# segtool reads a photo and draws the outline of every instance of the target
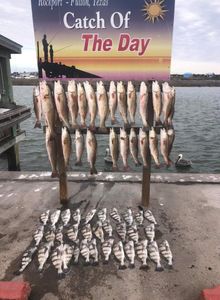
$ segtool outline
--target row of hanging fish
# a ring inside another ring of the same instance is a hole
[[[104,264],[108,264],[112,253],[119,263],[119,269],[125,269],[127,261],[130,268],[134,268],[136,257],[141,263],[140,269],[149,269],[148,261],[154,262],[156,266],[155,271],[164,271],[161,262],[161,256],[166,260],[168,268],[172,268],[172,253],[170,249],[169,243],[165,240],[158,245],[155,239],[155,226],[157,223],[155,218],[150,210],[145,210],[139,206],[139,211],[134,214],[131,208],[120,214],[116,208],[111,209],[109,216],[106,208],[100,209],[93,209],[88,212],[85,217],[82,217],[80,209],[72,211],[68,209],[62,211],[59,209],[53,212],[47,211],[41,214],[40,219],[40,223],[33,235],[33,240],[32,244],[25,252],[22,257],[21,266],[17,273],[18,274],[22,273],[32,261],[35,255],[37,256],[38,266],[38,271],[41,272],[46,268],[46,264],[50,261],[56,270],[59,277],[63,277],[69,270],[71,263],[77,264],[82,260],[84,265],[98,265],[101,259]],[[148,223],[147,227],[144,223],[146,219]],[[111,225],[110,217],[113,221]]]
[[[96,124],[96,116],[99,115],[99,128],[105,128],[108,117],[110,115],[112,124],[118,123],[116,116],[117,107],[125,127],[129,125],[129,119],[131,127],[135,124],[137,108],[139,107],[139,114],[141,118],[143,127],[149,128],[148,117],[148,99],[149,95],[148,88],[145,82],[140,83],[139,104],[138,106],[138,99],[134,84],[130,80],[127,84],[127,89],[122,81],[116,83],[111,80],[110,85],[109,92],[107,93],[104,83],[100,81],[96,83],[96,92],[91,84],[87,81],[83,83],[77,83],[72,79],[68,84],[66,93],[60,81],[55,81],[53,93],[51,91],[46,81],[41,81],[39,87],[34,88],[33,98],[34,100],[34,109],[36,117],[35,127],[41,127],[42,113],[52,136],[55,134],[55,125],[58,118],[67,128],[80,126],[94,128]],[[161,116],[163,114],[163,123],[165,127],[172,126],[172,121],[174,113],[175,99],[175,88],[169,86],[168,82],[162,83],[162,92],[159,83],[156,81],[152,83],[152,90],[153,106],[156,125],[162,125]],[[87,115],[89,115],[89,124],[86,124]],[[79,125],[78,114],[80,117],[80,123]]]

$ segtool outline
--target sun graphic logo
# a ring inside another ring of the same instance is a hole
[[[169,10],[165,10],[164,0],[156,0],[152,1],[152,0],[149,2],[145,1],[145,2],[144,6],[142,10],[144,13],[145,20],[149,21],[153,23],[156,21],[154,20],[158,21],[161,18],[163,21],[165,13]]]

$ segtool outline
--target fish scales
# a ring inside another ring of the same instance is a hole
[[[158,144],[158,140],[157,135],[153,127],[152,128],[149,133],[149,145],[151,156],[152,156],[157,167],[161,166],[160,165],[159,157]]]
[[[72,218],[74,222],[75,223],[79,225],[81,220],[81,214],[80,209],[75,209],[77,210],[73,212],[72,217]]]
[[[93,231],[96,237],[102,242],[104,242],[104,234],[102,226],[102,223],[99,221],[98,221]]]
[[[114,241],[114,239],[107,239],[109,240],[105,240],[103,244],[102,242],[102,250],[104,257],[104,264],[108,264],[110,255],[111,255],[113,245]]]
[[[67,235],[70,240],[74,242],[77,240],[78,236],[78,224],[75,224],[71,226],[67,231]]]
[[[130,226],[127,230],[127,234],[132,241],[134,241],[135,245],[138,241],[139,239],[139,236],[137,228],[134,226]]]
[[[42,222],[44,226],[46,225],[49,219],[50,210],[45,211],[47,212],[42,213],[40,217],[40,221]]]
[[[90,175],[97,174],[97,171],[95,166],[97,154],[97,141],[95,136],[92,131],[88,129],[87,131],[86,140],[86,141],[87,159],[90,166]]]
[[[156,264],[156,268],[155,270],[159,272],[163,271],[163,267],[161,266],[160,257],[158,246],[156,242],[157,241],[154,241],[148,244],[148,250],[150,259]]]
[[[109,219],[106,219],[103,223],[102,225],[105,232],[108,236],[108,237],[112,237],[113,229]]]
[[[55,103],[60,121],[64,124],[63,125],[67,127],[68,128],[70,128],[68,113],[68,106],[66,96],[62,85],[60,81],[60,80],[54,82],[54,93]]]
[[[122,240],[123,241],[125,241],[126,237],[126,223],[124,222],[120,222],[122,223],[117,223],[116,226],[116,231],[119,236]]]
[[[85,91],[81,83],[79,83],[78,82],[77,87],[78,103],[79,113],[81,121],[81,125],[82,127],[86,127],[86,119],[88,108],[87,102],[86,95]]]
[[[127,210],[123,215],[123,217],[125,221],[128,226],[131,226],[134,220],[132,211],[130,208],[128,209]]]
[[[94,217],[97,210],[96,209],[92,209],[92,210],[88,212],[85,218],[85,220],[84,224],[88,224],[93,218]]]
[[[130,117],[131,125],[134,125],[135,123],[135,117],[137,106],[137,100],[135,88],[132,82],[130,81],[128,81],[127,92],[127,98],[128,110]]]
[[[87,239],[85,239],[81,241],[80,250],[80,252],[82,256],[85,260],[85,264],[88,265],[90,262],[89,258],[90,254],[89,248],[89,244]]]
[[[75,132],[75,138],[76,154],[76,160],[75,165],[77,166],[81,166],[82,164],[82,158],[84,150],[85,145],[84,144],[84,137],[82,133],[77,129]]]
[[[79,107],[78,109],[78,103],[77,88],[76,83],[74,80],[70,80],[68,83],[67,92],[67,101],[69,112],[71,117],[71,121],[72,127],[76,126],[78,125],[77,120]]]
[[[74,260],[74,264],[78,264],[80,252],[79,241],[79,239],[75,241],[74,250],[73,254]]]
[[[92,240],[89,245],[89,247],[90,257],[94,260],[93,263],[94,266],[98,265],[99,261],[98,254],[99,256],[96,242],[96,239],[92,239]]]
[[[52,229],[47,230],[44,236],[46,241],[49,242],[51,242],[53,245],[56,236],[55,233],[55,232],[54,228],[50,228]]]
[[[169,156],[169,139],[168,134],[166,130],[166,128],[165,130],[164,128],[160,130],[160,134],[161,148],[161,153],[165,162],[166,166],[169,166],[170,165]]]
[[[144,218],[145,218],[150,222],[156,225],[157,223],[155,217],[154,217],[152,212],[150,210],[146,210],[144,213]]]
[[[42,109],[41,99],[40,95],[40,91],[39,86],[35,86],[37,87],[34,87],[33,92],[33,99],[34,109],[36,120],[34,127],[35,128],[41,128]]]
[[[160,125],[162,124],[160,119],[162,108],[161,94],[161,90],[158,82],[156,81],[152,83],[152,88],[153,106],[155,115],[156,125]]]
[[[134,259],[135,261],[135,254],[134,241],[128,241],[125,245],[124,247],[125,251],[126,254],[130,262],[130,263],[129,267],[132,268],[136,267],[135,266]]]
[[[128,110],[127,105],[127,100],[125,88],[122,81],[121,81],[117,83],[117,94],[118,104],[119,112],[123,120],[125,126],[128,126],[127,111]]]
[[[49,257],[50,252],[52,245],[52,243],[50,242],[48,242],[44,244],[39,248],[38,253],[38,261],[39,265],[38,270],[40,272],[42,272],[44,266],[46,262]]]
[[[141,265],[140,269],[149,269],[149,267],[147,263],[148,253],[147,247],[148,243],[148,241],[149,240],[146,239],[142,240],[137,243],[135,247],[136,253],[139,259],[142,263],[142,267]]]
[[[111,119],[111,123],[112,125],[116,123],[116,119],[115,115],[117,108],[117,93],[116,86],[114,81],[112,81],[110,82],[109,95],[109,107]]]
[[[71,217],[71,214],[70,209],[67,209],[61,212],[61,219],[65,227],[69,222]]]
[[[23,255],[21,261],[21,265],[20,269],[16,272],[14,273],[17,275],[21,274],[27,267],[32,261],[34,256],[37,251],[37,247],[35,246],[33,247],[31,247],[26,250]]]
[[[52,226],[56,225],[59,220],[61,212],[60,208],[59,210],[58,208],[57,210],[53,212],[50,216],[50,222]]]
[[[54,265],[55,269],[57,269],[59,279],[60,277],[61,279],[64,275],[62,266],[63,264],[62,258],[63,252],[63,244],[61,244],[52,252],[51,258],[52,264]]]
[[[90,128],[95,128],[95,123],[97,112],[97,101],[95,92],[92,85],[87,81],[84,83],[84,87],[86,94],[88,104],[88,108],[90,119]]]
[[[100,122],[100,128],[105,128],[105,123],[108,116],[109,110],[107,94],[105,88],[105,87],[102,81],[98,82],[97,83],[97,99],[98,107]]]
[[[68,127],[63,127],[62,130],[61,138],[62,142],[62,148],[63,154],[65,165],[66,169],[69,163],[70,158],[72,150],[72,142],[70,134],[67,128]]]
[[[99,221],[104,222],[106,220],[107,214],[107,210],[108,209],[105,208],[101,209],[98,211],[97,216]]]
[[[151,242],[153,242],[155,237],[155,225],[153,224],[151,224],[145,227],[145,232],[147,239]]]
[[[139,133],[139,146],[140,152],[142,159],[143,165],[146,169],[148,167],[147,158],[148,152],[148,148],[149,144],[148,137],[147,133],[140,128]]]
[[[125,172],[129,168],[128,165],[129,148],[129,138],[126,132],[123,128],[120,128],[120,153],[122,160]]]
[[[134,218],[136,223],[141,226],[143,225],[144,219],[144,215],[143,211],[139,211],[139,212],[135,214],[135,218]]]
[[[110,213],[111,218],[118,223],[122,222],[121,221],[121,216],[119,214],[117,209],[115,208],[113,208]]]
[[[44,227],[43,225],[39,227],[38,227],[33,236],[33,237],[35,241],[36,246],[38,246],[40,243],[43,237],[44,233]]]
[[[166,240],[162,242],[159,247],[159,250],[162,255],[166,260],[168,262],[168,266],[171,270],[173,266],[172,260],[173,262],[173,257],[169,244],[167,240]]]
[[[140,166],[141,164],[138,157],[138,138],[136,133],[134,129],[135,128],[131,128],[130,132],[129,141],[130,152],[136,166]]]
[[[48,127],[46,127],[46,133],[45,138],[46,148],[48,156],[48,157],[51,167],[52,170],[51,177],[52,178],[58,177],[57,162],[57,152],[56,141]]]
[[[113,251],[115,256],[120,263],[119,269],[126,269],[125,260],[125,255],[123,246],[122,241],[120,241],[113,246]]]
[[[114,128],[110,128],[109,143],[110,154],[111,154],[113,166],[112,165],[113,171],[118,170],[118,166],[117,164],[119,157],[119,143],[118,136],[115,132]]]
[[[82,228],[81,233],[84,239],[88,239],[86,240],[91,241],[92,237],[92,233],[91,226],[90,224],[87,224]]]
[[[140,101],[139,110],[142,121],[143,126],[144,128],[148,128],[149,127],[148,124],[148,90],[146,85],[145,82],[141,82],[140,89]]]

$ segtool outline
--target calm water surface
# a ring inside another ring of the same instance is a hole
[[[179,153],[192,160],[194,166],[187,172],[196,173],[220,173],[220,120],[220,87],[204,87],[200,88],[194,87],[177,87],[176,106],[176,110],[174,118],[174,124],[176,132],[176,137],[172,153],[172,159],[175,160]],[[50,170],[50,168],[45,147],[44,135],[41,129],[34,129],[34,112],[31,118],[22,123],[22,129],[26,130],[27,139],[20,144],[20,150],[21,168],[25,171],[45,171]],[[14,97],[17,104],[25,105],[32,108],[32,93],[33,87],[29,86],[14,86]],[[111,170],[111,168],[104,163],[105,150],[108,144],[108,136],[98,136],[98,150],[97,167],[98,171]],[[75,153],[73,153],[70,166],[70,170],[77,170],[88,171],[88,163],[84,152],[83,167],[79,169],[74,166],[74,161]],[[162,168],[158,170],[153,167],[152,172],[179,172],[174,167],[168,168]],[[7,170],[7,163],[4,158],[0,158],[0,170]],[[131,160],[130,163],[131,170],[137,171],[141,171],[141,168],[136,168]]]

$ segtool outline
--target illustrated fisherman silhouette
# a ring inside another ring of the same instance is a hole
[[[40,49],[39,42],[37,42],[38,67],[39,71],[39,77],[42,78],[44,77],[49,78],[101,78],[98,76],[78,69],[74,66],[68,66],[59,61],[60,62],[55,62],[57,61],[56,57],[56,53],[60,52],[69,47],[73,46],[74,45],[70,45],[56,50],[56,49],[52,43],[51,43],[55,36],[53,37],[51,41],[47,42],[47,36],[45,33],[42,40],[43,60],[40,56]]]

